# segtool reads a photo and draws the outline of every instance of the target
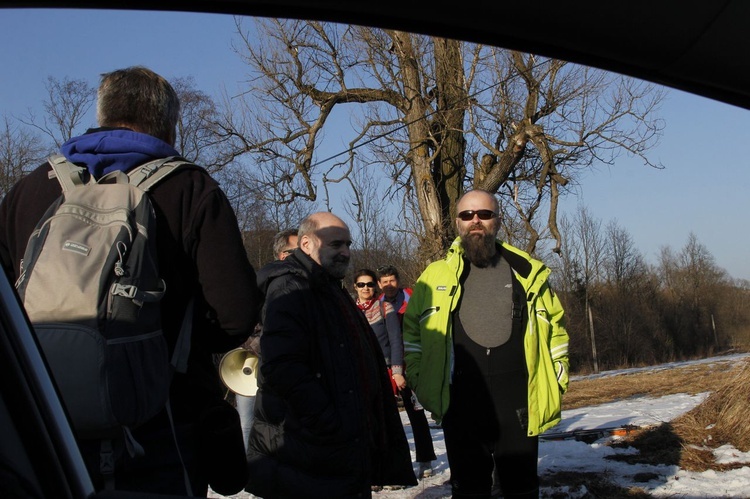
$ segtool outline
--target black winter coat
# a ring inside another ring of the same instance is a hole
[[[371,485],[416,485],[408,445],[395,402],[382,353],[365,319],[339,281],[330,278],[317,263],[298,249],[287,258],[264,268],[260,288],[266,292],[261,343],[262,353],[254,419],[248,452],[250,478],[246,490],[263,498],[300,498],[371,497]]]

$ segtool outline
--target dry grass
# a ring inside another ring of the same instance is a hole
[[[566,410],[612,402],[639,396],[662,396],[681,393],[695,394],[717,390],[727,378],[727,373],[732,371],[737,364],[730,362],[714,362],[716,363],[691,365],[666,369],[656,369],[627,374],[594,378],[574,379],[563,398],[563,410]]]
[[[727,375],[723,384],[700,405],[687,413],[675,419],[672,423],[675,432],[684,442],[680,467],[692,471],[704,471],[708,469],[731,469],[732,465],[716,465],[710,450],[728,443],[744,453],[750,451],[750,434],[747,423],[750,412],[750,362],[745,362]]]
[[[700,405],[669,423],[634,433],[611,445],[621,447],[636,447],[640,453],[633,455],[618,455],[613,458],[632,463],[664,464],[675,465],[688,471],[725,470],[744,466],[740,464],[717,464],[712,450],[727,443],[744,452],[750,451],[750,434],[747,423],[750,412],[750,361],[727,361],[657,370],[657,369],[623,375],[572,380],[569,391],[564,397],[563,408],[568,409],[596,405],[638,396],[661,396],[680,393],[693,394],[711,392],[708,398]],[[577,473],[562,473],[542,478],[544,483],[564,484],[574,487],[580,483],[595,486],[597,490],[589,489],[593,497],[624,498],[646,498],[651,496],[638,487],[621,488],[608,481],[606,477]]]

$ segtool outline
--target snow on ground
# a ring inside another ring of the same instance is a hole
[[[545,475],[561,471],[579,471],[606,474],[614,481],[624,486],[636,485],[656,497],[692,499],[703,498],[750,498],[750,454],[725,445],[714,451],[719,463],[748,463],[745,467],[725,472],[708,471],[701,473],[686,472],[674,466],[633,465],[604,458],[608,456],[636,452],[631,449],[616,449],[605,445],[606,441],[618,438],[605,432],[598,439],[595,431],[630,425],[647,426],[669,421],[699,405],[709,393],[696,395],[679,394],[656,398],[640,397],[595,406],[563,411],[561,423],[544,434],[539,446],[539,475]],[[450,497],[449,472],[442,431],[437,425],[431,430],[437,458],[433,463],[434,475],[421,481],[416,486],[400,490],[384,490],[373,494],[374,498],[393,499],[434,499]],[[569,490],[560,488],[542,488],[541,498],[562,494],[573,499],[583,497],[587,490]],[[589,443],[571,438],[560,438],[560,434],[574,431],[592,433],[594,441]],[[736,361],[745,358],[747,353],[730,356],[702,360],[698,363]],[[231,496],[223,496],[210,492],[209,497],[217,498],[250,499],[256,497],[245,492]],[[406,413],[401,414],[414,458],[412,433]],[[673,363],[650,369],[660,369],[682,366],[688,363]],[[616,375],[634,370],[606,372],[596,376]],[[646,483],[638,481],[641,476],[651,477]]]

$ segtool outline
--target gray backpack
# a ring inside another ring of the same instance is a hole
[[[165,284],[160,277],[156,252],[155,214],[147,191],[175,169],[189,163],[181,158],[172,157],[150,162],[125,173],[118,171],[107,174],[97,181],[90,177],[86,169],[68,162],[63,156],[55,155],[49,161],[63,191],[38,223],[28,242],[16,287],[41,346],[77,436],[86,439],[125,439],[129,447],[138,446],[129,431],[153,417],[166,406],[173,372],[185,370],[189,348],[189,331],[192,320],[192,303],[171,362],[167,344],[161,330],[160,301],[165,292]]]

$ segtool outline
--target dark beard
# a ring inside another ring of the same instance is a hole
[[[492,263],[495,252],[495,238],[493,234],[489,233],[485,233],[481,236],[474,234],[467,234],[461,238],[461,244],[464,250],[465,257],[474,265],[481,268],[485,268]]]
[[[335,257],[333,261],[326,265],[324,268],[331,276],[337,279],[343,279],[345,276],[348,268],[349,262],[349,258],[339,257]]]

